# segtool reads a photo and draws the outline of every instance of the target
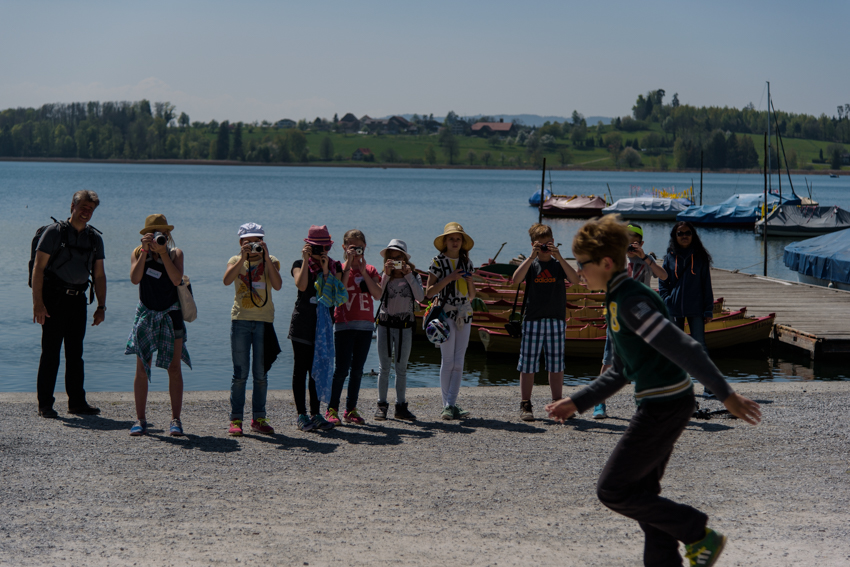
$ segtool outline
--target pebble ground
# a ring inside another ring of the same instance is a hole
[[[228,437],[228,392],[187,392],[183,414],[186,438],[168,437],[169,408],[167,393],[152,393],[148,413],[152,434],[136,439],[127,434],[136,417],[131,393],[89,393],[89,401],[104,410],[99,417],[76,417],[64,412],[65,395],[57,395],[58,420],[37,418],[34,394],[0,394],[0,504],[6,515],[0,526],[0,565],[129,565],[531,565],[628,566],[641,564],[642,534],[636,523],[605,509],[595,497],[595,480],[634,409],[629,387],[608,402],[609,420],[592,420],[587,413],[563,425],[544,419],[529,423],[519,421],[519,392],[513,386],[462,389],[459,403],[473,415],[463,422],[441,422],[438,389],[412,389],[408,397],[419,422],[373,421],[376,390],[362,390],[360,405],[368,423],[321,433],[303,433],[294,428],[294,407],[290,391],[269,391],[268,416],[277,431],[273,436]],[[664,495],[706,511],[711,525],[730,538],[719,565],[850,566],[850,382],[735,384],[736,390],[762,403],[764,420],[758,428],[722,416],[692,421],[677,446],[663,482]],[[535,387],[535,415],[542,419],[549,388]],[[715,401],[701,403],[711,411],[723,408]]]

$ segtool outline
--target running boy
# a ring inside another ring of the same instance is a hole
[[[706,527],[708,518],[703,512],[661,497],[660,482],[676,441],[691,418],[695,405],[692,383],[686,372],[711,388],[732,414],[755,426],[761,419],[759,404],[734,392],[698,343],[685,334],[669,321],[664,303],[655,292],[625,274],[625,257],[629,239],[626,227],[612,214],[585,224],[574,237],[573,250],[579,269],[592,289],[606,289],[606,317],[614,345],[613,367],[574,395],[545,406],[550,416],[562,422],[576,412],[583,412],[614,394],[630,380],[634,382],[637,410],[604,467],[597,484],[597,495],[602,503],[613,510],[637,521],[645,534],[644,565],[682,565],[677,542],[683,542],[691,565],[712,566],[724,548],[726,537]]]
[[[513,276],[514,283],[525,280],[524,314],[520,355],[518,366],[521,392],[520,419],[527,421],[534,421],[531,400],[531,395],[541,350],[545,351],[549,381],[553,402],[562,398],[566,309],[565,278],[576,285],[579,281],[577,273],[563,258],[554,242],[551,227],[537,223],[528,230],[532,245],[532,254],[518,267]]]

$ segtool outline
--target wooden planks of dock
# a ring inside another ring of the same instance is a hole
[[[775,312],[776,318],[772,339],[779,346],[789,346],[799,348],[809,352],[812,359],[828,357],[850,356],[850,292],[805,284],[711,268],[714,297],[724,297],[726,308],[748,307],[748,315],[760,316]]]

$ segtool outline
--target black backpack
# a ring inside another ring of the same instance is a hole
[[[45,269],[51,267],[63,250],[69,249],[67,232],[69,224],[67,221],[59,221],[53,217],[49,217],[53,220],[53,223],[38,228],[32,241],[31,248],[31,255],[28,267],[28,285],[32,289],[32,276],[38,244],[45,230],[53,225],[58,224],[60,229],[61,238],[60,247],[55,253],[51,254],[47,265]],[[89,250],[89,256],[88,263],[90,274],[90,279],[87,285],[90,291],[89,296],[89,305],[94,301],[94,277],[93,273],[94,257],[97,251],[97,246],[93,245]],[[85,230],[89,237],[89,242],[94,242],[94,237],[95,233],[102,234],[99,230],[92,226],[88,225]],[[70,257],[64,261],[69,261]]]

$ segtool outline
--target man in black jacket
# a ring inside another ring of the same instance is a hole
[[[60,361],[60,351],[64,342],[66,364],[65,379],[69,414],[97,415],[101,411],[87,404],[84,387],[83,341],[86,330],[87,309],[86,292],[90,279],[93,283],[98,305],[93,317],[93,326],[99,325],[105,319],[106,279],[103,262],[104,258],[103,241],[96,231],[87,226],[100,200],[94,191],[81,190],[73,195],[70,219],[52,225],[45,229],[37,246],[32,275],[33,307],[33,321],[42,325],[42,350],[37,379],[39,415],[46,418],[55,418],[59,415],[53,408],[54,399],[53,395]]]

